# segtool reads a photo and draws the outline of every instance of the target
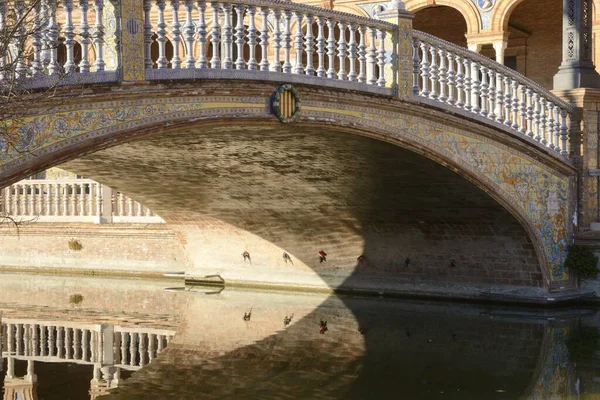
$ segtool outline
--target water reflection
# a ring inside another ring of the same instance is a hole
[[[594,310],[560,310],[550,311],[440,303],[226,290],[210,296],[184,292],[164,292],[153,284],[154,292],[141,288],[144,283],[123,283],[105,290],[104,299],[132,299],[133,292],[142,297],[138,303],[98,302],[76,310],[14,304],[9,307],[1,304],[2,379],[4,399],[174,399],[385,399],[390,398],[413,399],[550,399],[593,398],[600,395],[599,317]],[[85,283],[78,288],[85,299],[90,299],[99,285],[98,281],[87,290]],[[160,307],[151,306],[154,295],[169,312],[171,317],[159,316]]]

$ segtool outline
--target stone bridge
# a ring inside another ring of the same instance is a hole
[[[376,20],[285,1],[266,0],[171,2],[167,13],[165,1],[139,3],[127,0],[118,3],[95,1],[93,13],[87,2],[58,4],[53,0],[44,0],[39,14],[49,20],[38,41],[31,41],[32,58],[17,66],[15,76],[21,88],[33,91],[58,85],[57,96],[33,104],[30,109],[5,123],[6,134],[0,147],[0,186],[5,186],[52,166],[66,163],[65,168],[108,185],[150,207],[178,232],[190,269],[202,273],[219,273],[232,279],[248,276],[303,283],[303,276],[316,275],[330,285],[356,274],[428,280],[542,286],[549,289],[568,288],[575,282],[562,267],[574,224],[576,171],[568,156],[571,106],[532,81],[493,61],[411,28],[411,14],[395,1]],[[318,250],[329,253],[327,261],[319,263]],[[251,265],[240,254],[249,252]]]

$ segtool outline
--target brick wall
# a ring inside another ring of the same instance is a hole
[[[467,26],[464,18],[460,12],[453,8],[445,6],[437,6],[423,9],[415,13],[413,24],[414,29],[432,34],[438,37],[463,47],[466,47],[467,43],[465,36],[467,30]]]
[[[141,272],[155,272],[180,271],[185,269],[184,265],[186,261],[181,244],[175,234],[166,228],[157,225],[133,226],[120,225],[114,226],[102,226],[90,224],[23,224],[18,230],[5,223],[0,230],[0,266],[91,269],[122,270]],[[71,239],[79,240],[83,247],[80,251],[70,250],[68,243]]]

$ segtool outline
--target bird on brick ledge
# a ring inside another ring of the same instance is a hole
[[[248,251],[244,251],[242,254],[244,261],[245,262],[247,261],[251,263],[251,259],[250,254]]]
[[[322,334],[326,334],[324,333],[328,330],[327,325],[327,321],[325,321],[321,320],[320,323],[319,333]]]

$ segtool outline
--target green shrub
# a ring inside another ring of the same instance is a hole
[[[83,297],[81,294],[73,294],[69,296],[69,303],[72,304],[76,305],[81,303],[82,302],[84,298]]]
[[[568,250],[567,257],[565,261],[565,267],[569,270],[575,271],[582,278],[594,278],[598,271],[597,265],[598,261],[598,257],[595,256],[590,248],[579,245],[571,245]]]
[[[83,246],[82,246],[81,242],[75,239],[70,239],[68,243],[69,249],[70,249],[74,251],[78,251],[82,250]]]

